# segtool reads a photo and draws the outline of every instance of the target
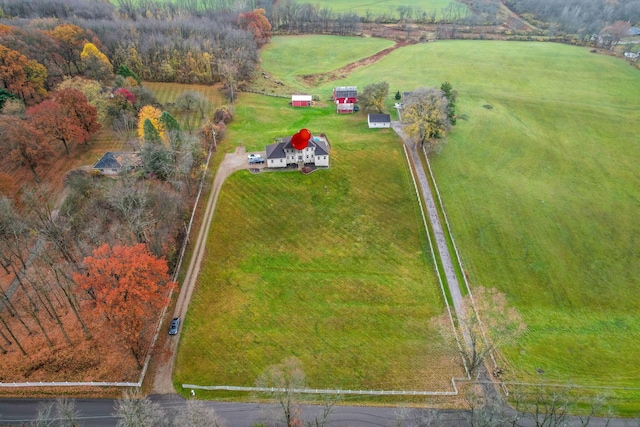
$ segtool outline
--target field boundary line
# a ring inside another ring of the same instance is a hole
[[[484,325],[476,307],[475,300],[461,261],[461,257],[451,229],[438,186],[430,164],[430,161],[425,148],[423,145],[422,149],[432,183],[436,194],[437,200],[444,218],[445,225],[454,250],[456,261],[461,271],[463,280],[468,293],[473,311],[478,321],[485,345],[488,345],[488,340],[486,336]],[[497,363],[494,356],[494,352],[490,350],[489,354],[494,368],[498,367]],[[506,396],[510,395],[504,383],[502,380],[500,384]]]
[[[422,217],[423,223],[427,236],[434,266],[442,295],[444,300],[448,315],[462,362],[467,376],[467,380],[471,378],[466,362],[462,356],[462,346],[457,329],[454,321],[449,302],[447,298],[442,277],[438,268],[435,251],[430,234],[419,189],[415,178],[411,164],[411,160],[407,151],[406,145],[402,144],[405,156],[416,194]]]
[[[182,384],[183,389],[218,391],[235,391],[258,392],[291,392],[303,394],[318,394],[349,395],[398,395],[411,396],[415,395],[424,396],[457,396],[459,393],[454,379],[451,380],[454,391],[415,391],[399,390],[353,390],[331,389],[292,388],[294,389],[268,387],[256,387],[234,386],[223,385],[217,386],[205,386],[190,384]]]
[[[24,382],[4,383],[0,383],[0,388],[36,387],[85,387],[89,386],[94,387],[140,387],[142,382],[69,382],[63,381],[61,382]]]

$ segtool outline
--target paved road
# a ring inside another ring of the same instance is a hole
[[[469,413],[465,411],[422,409],[416,408],[335,406],[330,414],[326,427],[407,427],[428,426],[451,427],[469,427]],[[280,409],[275,405],[251,403],[215,402],[205,401],[206,406],[215,409],[223,427],[249,427],[260,423],[283,426],[274,422]],[[0,426],[17,426],[30,423],[36,419],[38,410],[42,405],[56,402],[52,399],[47,400],[29,399],[0,399]],[[76,407],[79,411],[78,419],[80,426],[95,427],[115,427],[118,421],[113,416],[114,401],[107,399],[75,399]],[[185,401],[182,397],[175,395],[151,395],[151,399],[160,404],[167,414],[169,418],[185,405]],[[640,425],[640,420],[615,419],[609,420],[599,418],[590,420],[589,427],[631,427]],[[303,420],[310,422],[321,413],[321,406],[304,405],[302,409]],[[533,417],[518,420],[515,425],[519,427],[536,427]],[[563,426],[583,426],[578,418],[569,418]]]

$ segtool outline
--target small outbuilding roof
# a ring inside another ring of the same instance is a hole
[[[636,27],[631,27],[627,32],[628,35],[632,36],[636,36],[640,35],[640,28]]]
[[[334,97],[339,98],[352,98],[357,97],[357,86],[340,86],[334,88]]]
[[[139,152],[106,152],[94,166],[93,169],[119,169],[125,167],[142,167],[142,159]]]
[[[368,118],[369,123],[390,123],[391,119],[389,114],[370,114],[369,113]]]
[[[292,95],[291,98],[292,101],[312,101],[312,95]]]

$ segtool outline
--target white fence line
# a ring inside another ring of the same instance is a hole
[[[486,344],[488,340],[485,333],[485,329],[476,307],[475,301],[462,264],[461,259],[448,219],[436,181],[431,168],[429,159],[425,148],[423,145],[423,152],[431,179],[442,213],[447,231],[453,247],[458,265],[462,274],[462,277],[469,296],[474,313],[478,321],[482,335],[482,337]],[[498,366],[494,356],[493,352],[489,352],[489,355],[495,369]],[[508,396],[509,394],[503,382],[500,383],[504,393]]]
[[[412,396],[456,396],[459,392],[453,378],[452,381],[453,391],[420,391],[390,390],[357,390],[325,389],[295,388],[292,389],[282,388],[231,386],[226,385],[214,386],[205,386],[190,384],[182,384],[183,389],[218,391],[233,391],[256,392],[291,392],[303,394],[321,394],[344,395],[383,395],[387,396],[391,395]]]
[[[141,382],[134,383],[132,382],[15,382],[13,383],[0,383],[0,387],[8,388],[15,387],[13,388],[24,387],[99,387],[141,387]]]
[[[462,345],[452,314],[450,305],[447,298],[441,274],[438,267],[433,244],[430,235],[419,189],[413,172],[411,166],[411,162],[405,143],[402,144],[407,162],[410,169],[410,173],[418,201],[423,221],[423,223],[431,251],[432,259],[438,280],[442,295],[444,300],[448,315],[460,355],[468,379],[471,378],[469,370],[466,361],[462,355]]]

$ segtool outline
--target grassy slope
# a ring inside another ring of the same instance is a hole
[[[316,95],[321,95],[318,91],[305,87],[295,76],[327,72],[372,55],[395,44],[391,40],[376,38],[304,35],[292,37],[274,37],[271,43],[264,47],[261,53],[262,63],[267,66],[274,79],[285,81],[294,88],[298,88],[302,92],[312,93]],[[326,99],[326,95],[322,93],[322,99]]]
[[[640,262],[640,226],[637,221],[640,202],[638,123],[640,74],[618,59],[590,54],[587,50],[554,44],[494,42],[445,42],[409,47],[395,52],[374,67],[356,72],[347,81],[368,82],[392,77],[391,90],[410,90],[419,85],[438,85],[446,79],[460,92],[459,113],[469,115],[469,121],[460,121],[447,146],[433,163],[448,212],[467,267],[475,284],[494,286],[506,292],[528,321],[529,331],[517,347],[506,352],[520,379],[539,380],[533,368],[542,367],[546,381],[638,387],[640,359],[636,344],[640,335]]]
[[[306,176],[296,172],[250,174],[244,171],[233,175],[224,185],[209,238],[208,255],[184,327],[176,368],[176,383],[252,385],[259,374],[268,366],[294,354],[302,360],[310,386],[362,389],[448,389],[447,380],[455,373],[451,362],[441,362],[442,352],[432,346],[438,335],[427,325],[430,317],[443,311],[443,302],[431,268],[421,221],[403,151],[391,132],[368,130],[363,115],[337,116],[332,107],[294,110],[286,105],[286,100],[245,94],[240,100],[229,141],[243,140],[249,149],[261,149],[276,135],[284,135],[305,126],[313,132],[326,131],[333,145],[331,168]]]
[[[337,12],[346,12],[353,11],[359,15],[364,16],[368,10],[374,16],[382,14],[391,14],[397,17],[397,8],[400,6],[409,6],[418,9],[422,12],[436,12],[439,17],[441,14],[441,10],[447,7],[452,3],[458,3],[450,0],[388,0],[372,2],[369,0],[351,0],[347,2],[343,0],[301,0],[301,3],[308,3],[320,5],[322,7],[326,6]]]

